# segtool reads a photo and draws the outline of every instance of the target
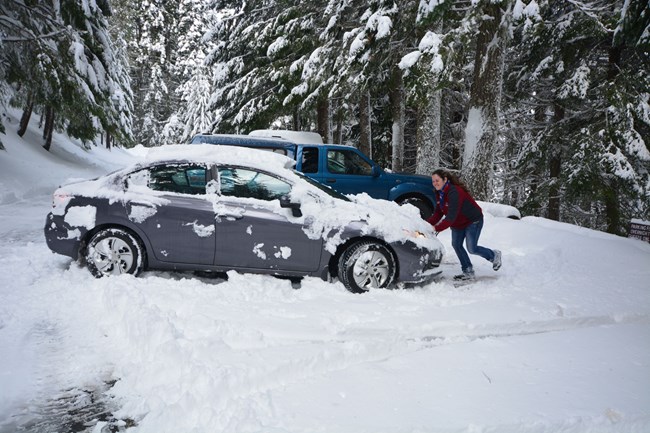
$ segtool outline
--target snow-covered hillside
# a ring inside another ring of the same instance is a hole
[[[15,136],[16,124],[6,124],[8,136],[1,136],[7,151],[0,154],[0,431],[71,431],[73,423],[95,433],[116,428],[136,432],[383,433],[497,432],[501,433],[650,432],[650,244],[528,216],[519,221],[487,214],[481,244],[503,250],[504,268],[495,273],[488,262],[474,259],[478,281],[458,289],[445,280],[409,289],[352,295],[340,284],[307,278],[298,285],[271,277],[229,273],[228,279],[199,277],[192,274],[147,272],[138,279],[128,276],[97,279],[67,258],[52,254],[44,243],[43,228],[54,188],[66,179],[96,176],[127,164],[136,154],[119,149],[86,151],[58,135],[49,154],[40,148],[39,131],[29,131],[24,140]],[[459,271],[456,256],[448,253],[442,265],[447,276]],[[448,252],[452,252],[448,231],[439,235]]]

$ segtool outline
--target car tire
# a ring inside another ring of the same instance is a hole
[[[407,197],[396,202],[400,205],[410,204],[416,207],[420,212],[421,218],[425,220],[429,218],[433,214],[433,210],[430,204],[425,200],[421,198],[415,197]]]
[[[86,264],[89,270],[95,277],[99,278],[108,275],[132,274],[137,276],[144,269],[144,250],[139,240],[129,233],[124,230],[116,228],[108,228],[100,230],[91,237],[85,249],[85,258]]]
[[[396,275],[396,260],[392,251],[386,246],[380,243],[373,241],[360,241],[349,246],[340,256],[338,266],[338,275],[339,279],[350,292],[357,293],[362,293],[374,288],[387,288],[395,281]]]

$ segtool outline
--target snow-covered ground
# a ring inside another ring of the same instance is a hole
[[[478,281],[458,288],[445,279],[415,288],[353,295],[341,286],[308,277],[298,287],[289,281],[263,276],[229,273],[227,280],[176,273],[147,272],[139,278],[127,276],[97,279],[66,257],[51,254],[44,242],[43,229],[53,190],[67,178],[93,177],[120,167],[135,157],[122,149],[85,151],[58,135],[49,154],[40,148],[40,132],[31,129],[23,140],[15,136],[16,124],[5,121],[8,135],[0,137],[8,151],[0,153],[0,432],[62,430],[62,415],[83,417],[76,409],[99,399],[98,410],[114,411],[113,427],[135,432],[382,433],[500,432],[525,433],[576,432],[650,432],[650,244],[529,216],[519,221],[487,214],[481,244],[503,250],[503,269],[493,272],[491,264],[474,258]],[[442,265],[447,276],[459,271],[448,231],[439,235],[448,252]],[[91,411],[83,415],[88,431],[110,431],[105,417]]]

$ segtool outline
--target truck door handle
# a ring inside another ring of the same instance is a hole
[[[336,179],[328,178],[330,179],[326,179],[326,183],[335,183],[336,181]]]

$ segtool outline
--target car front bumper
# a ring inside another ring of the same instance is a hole
[[[443,254],[442,250],[431,250],[420,247],[409,241],[402,243],[393,243],[391,246],[397,254],[399,269],[398,282],[407,283],[418,283],[426,281],[434,277],[440,273],[437,270],[442,259]]]

